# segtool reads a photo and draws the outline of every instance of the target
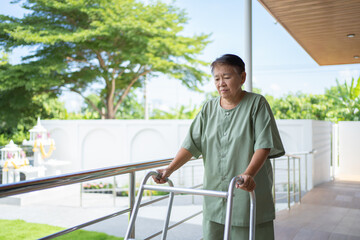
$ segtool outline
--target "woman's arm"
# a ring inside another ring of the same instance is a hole
[[[157,170],[160,174],[161,172],[161,178],[159,179],[158,180],[157,176],[153,176],[153,178],[156,183],[160,183],[162,184],[166,182],[166,178],[167,178],[175,171],[182,166],[188,161],[190,160],[193,155],[186,149],[184,148],[180,148],[180,149],[173,160],[169,165],[167,168]]]
[[[260,149],[256,150],[245,172],[239,175],[240,176],[244,179],[244,183],[240,185],[236,183],[236,188],[240,188],[242,189],[250,192],[254,190],[256,186],[256,184],[254,180],[254,178],[263,165],[267,159],[270,152],[270,149],[266,148],[267,149]]]

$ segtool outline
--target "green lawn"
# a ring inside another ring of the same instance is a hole
[[[0,225],[1,229],[0,234],[0,240],[32,240],[40,238],[65,229],[65,228],[48,225],[45,224],[29,223],[22,220],[0,220]],[[89,240],[93,239],[100,240],[119,240],[124,238],[122,238],[108,235],[104,233],[95,232],[93,231],[78,230],[71,233],[62,236],[55,239],[68,240]]]

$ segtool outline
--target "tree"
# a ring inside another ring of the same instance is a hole
[[[17,0],[23,3],[22,7],[31,11],[21,19],[0,15],[0,45],[9,50],[18,47],[30,47],[35,51],[22,59],[22,63],[10,67],[0,75],[0,83],[20,86],[35,93],[47,91],[59,94],[65,88],[79,94],[102,116],[109,119],[115,118],[117,111],[132,88],[140,87],[146,75],[155,75],[161,73],[180,80],[187,86],[196,90],[207,76],[200,68],[207,63],[196,59],[197,55],[202,52],[208,42],[209,35],[201,34],[191,37],[179,35],[188,20],[184,11],[156,0],[147,4],[133,0],[54,0],[50,1],[42,0]],[[103,112],[85,93],[95,85],[101,86],[101,90],[97,92],[107,111]]]
[[[194,119],[201,109],[201,106],[191,105],[191,104],[187,106],[182,105],[178,107],[175,108],[171,108],[170,111],[166,111],[158,109],[153,109],[151,119]]]
[[[324,95],[302,94],[304,93],[289,94],[281,98],[275,98],[266,94],[267,100],[272,108],[275,118],[280,119],[306,119],[323,120],[335,122],[342,121],[360,121],[360,76],[356,82],[353,77],[349,86],[346,81],[342,85],[337,79],[336,82],[337,85],[326,90]]]
[[[35,96],[21,87],[19,88],[15,88],[11,90],[0,90],[0,146],[8,143],[11,138],[18,144],[21,144],[22,140],[28,137],[28,132],[36,123],[37,116],[43,119],[65,119],[69,117],[63,103],[45,93]]]
[[[19,144],[28,135],[28,130],[36,124],[36,118],[41,117],[42,119],[51,118],[66,118],[67,114],[64,104],[55,99],[53,93],[49,92],[45,92],[34,95],[38,88],[30,85],[26,85],[24,81],[21,81],[22,77],[17,78],[13,75],[17,70],[19,66],[13,66],[9,64],[8,54],[2,52],[0,58],[0,128],[0,145],[7,144],[10,139],[12,139]],[[9,81],[1,81],[5,79]]]
[[[130,90],[129,94],[127,96],[124,100],[122,104],[116,114],[116,118],[123,119],[143,119],[144,117],[144,109],[143,102],[139,102],[136,95],[133,90]],[[95,110],[87,103],[85,101],[84,105],[81,110],[82,115],[86,118],[88,115],[88,117],[92,117],[94,119],[99,119],[100,117],[99,113]],[[97,107],[97,108],[103,110],[101,111],[105,111],[105,106],[98,95],[94,94],[90,94],[88,97]]]
[[[337,86],[331,88],[326,90],[326,96],[333,101],[333,105],[331,109],[329,114],[331,118],[335,121],[360,121],[360,76],[356,83],[353,77],[349,86],[346,81],[342,84],[336,79]]]
[[[8,54],[7,54],[4,52],[0,52],[0,66],[8,64]]]
[[[275,119],[304,119],[323,120],[327,120],[328,109],[327,105],[331,105],[331,101],[330,101],[323,95],[306,94],[299,92],[295,94],[288,94],[283,97],[279,98],[275,98],[269,95],[265,95],[272,109]]]
[[[33,86],[25,81],[25,76],[21,74],[17,76],[16,73],[20,73],[19,68],[21,66],[11,66],[8,60],[7,54],[2,54],[0,61],[0,127],[0,134],[4,133],[10,135],[14,134],[19,128],[21,126],[28,130],[35,123],[37,117],[50,118],[57,116],[56,111],[60,111],[64,113],[65,109],[61,103],[52,98],[56,95],[52,92],[38,92],[38,95],[33,94],[43,87],[39,86]],[[51,108],[47,106],[52,103]]]

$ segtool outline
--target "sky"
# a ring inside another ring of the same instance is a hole
[[[261,89],[262,94],[268,94],[278,97],[291,93],[301,92],[305,93],[322,94],[329,88],[336,85],[336,78],[341,82],[350,81],[352,77],[357,79],[360,75],[360,64],[356,64],[329,66],[319,66],[280,24],[276,23],[274,19],[261,5],[258,1],[252,0],[253,36],[253,87]],[[184,27],[183,35],[190,36],[201,33],[211,33],[211,42],[199,57],[202,60],[209,62],[226,53],[232,53],[244,58],[244,8],[242,0],[177,0],[174,4],[188,13],[189,21]],[[165,110],[182,105],[201,105],[205,98],[205,94],[196,92],[188,89],[177,80],[163,77],[148,79],[147,94],[149,105],[153,108],[161,108]],[[61,97],[69,111],[78,111],[83,99],[74,93],[64,93]],[[25,12],[17,5],[9,4],[10,0],[1,0],[0,13],[21,17]],[[216,90],[211,79],[200,88],[205,92],[210,92]],[[18,49],[11,57],[12,62],[18,62],[25,49]],[[142,98],[142,91],[138,91],[139,100]],[[204,69],[210,75],[210,68]],[[164,0],[164,2],[173,3],[169,0]]]

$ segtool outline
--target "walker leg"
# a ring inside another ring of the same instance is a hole
[[[233,193],[236,182],[240,180],[240,178],[238,177],[234,177],[231,181],[229,185],[227,196],[227,203],[226,216],[225,223],[224,236],[223,240],[228,240],[230,239],[231,231],[232,209],[234,193]],[[255,240],[255,232],[256,212],[256,207],[255,202],[256,204],[255,192],[254,191],[250,192],[249,191],[250,199],[250,212],[249,233],[249,240]]]
[[[162,238],[160,239],[165,240],[166,240],[167,234],[170,218],[173,202],[174,197],[174,193],[172,192],[169,193],[169,198],[167,214],[166,219],[164,223]],[[173,187],[173,185],[171,181],[168,181],[170,186]]]
[[[256,215],[256,200],[255,193],[254,191],[249,193],[250,197],[250,215],[249,232],[249,239],[251,240],[255,240],[255,233]]]
[[[134,207],[132,211],[131,216],[126,234],[124,238],[124,240],[129,240],[130,238],[131,232],[134,227],[138,211],[139,210],[142,197],[143,193],[145,189],[144,187],[146,183],[149,178],[150,177],[154,175],[158,175],[158,173],[154,171],[151,171],[146,174],[141,183]],[[172,191],[170,194],[168,205],[168,209],[166,218],[163,229],[162,240],[165,240],[166,238],[171,212],[173,202],[174,194]],[[168,180],[169,185],[173,188],[173,184],[171,180]]]
[[[127,231],[125,235],[124,239],[127,240],[130,238],[131,232],[134,226],[137,215],[141,201],[144,190],[143,186],[144,186],[150,176],[151,176],[150,171],[144,178],[141,183],[134,207],[132,211],[128,227]]]
[[[238,179],[238,177],[234,177],[231,181],[229,185],[227,196],[227,200],[226,217],[225,221],[224,238],[222,239],[226,240],[228,240],[230,239],[231,231],[232,211],[233,200],[234,192],[234,188],[236,183]]]

